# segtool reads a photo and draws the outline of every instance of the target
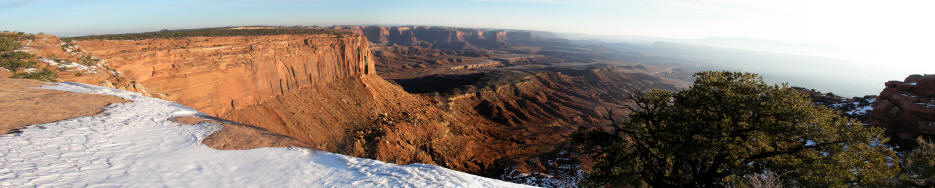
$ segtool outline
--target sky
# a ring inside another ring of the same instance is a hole
[[[170,0],[148,1],[92,0],[0,0],[0,30],[11,30],[35,33],[42,32],[62,36],[153,31],[157,30],[244,25],[356,25],[360,24],[401,25],[429,25],[539,30],[556,32],[614,36],[640,36],[678,38],[735,37],[776,41],[794,44],[821,45],[844,49],[847,53],[834,55],[833,57],[861,61],[869,65],[921,70],[935,73],[935,58],[930,57],[930,46],[935,43],[935,24],[931,23],[935,15],[935,1],[923,0],[903,0],[881,1],[853,0],[631,0],[397,0],[346,1],[332,0],[274,0],[258,1],[236,0]]]

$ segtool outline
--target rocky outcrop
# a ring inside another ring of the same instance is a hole
[[[809,89],[801,87],[790,87],[806,95],[814,104],[827,107],[837,111],[843,115],[860,120],[863,124],[869,124],[869,114],[873,109],[873,105],[877,99],[877,96],[871,95],[860,97],[847,98],[835,95],[832,93],[826,93],[813,89]]]
[[[900,139],[907,140],[913,140],[920,135],[935,135],[935,75],[911,75],[902,82],[896,81],[891,81],[886,83],[886,88],[880,93],[879,100],[873,105],[873,109],[870,116],[870,125],[886,128],[888,132]]]
[[[194,37],[174,39],[130,40],[84,40],[75,42],[82,49],[106,61],[108,67],[133,82],[133,88],[145,87],[145,92],[153,96],[177,102],[209,114],[214,115],[252,105],[299,88],[317,84],[326,84],[336,81],[376,74],[368,43],[359,35],[342,35],[318,34],[308,35],[234,36],[230,37]]]

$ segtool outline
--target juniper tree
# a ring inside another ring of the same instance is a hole
[[[635,102],[623,106],[631,111],[623,120],[613,119],[613,129],[580,131],[572,136],[596,156],[593,171],[584,185],[648,185],[656,187],[710,187],[725,186],[740,182],[743,177],[770,172],[781,174],[783,183],[822,187],[858,185],[881,185],[889,183],[899,170],[895,153],[881,143],[887,142],[882,129],[862,126],[858,121],[844,117],[825,107],[813,104],[802,94],[784,85],[768,85],[757,74],[720,71],[708,71],[694,74],[696,80],[690,88],[679,92],[653,90],[635,97]]]

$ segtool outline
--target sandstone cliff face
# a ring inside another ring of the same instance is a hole
[[[83,49],[96,56],[106,60],[108,67],[145,89],[150,95],[177,102],[209,114],[214,115],[255,104],[296,89],[318,84],[326,84],[341,80],[375,75],[374,65],[367,41],[358,35],[282,35],[260,36],[210,37],[196,37],[176,39],[132,40],[88,40],[75,42]]]
[[[888,132],[895,135],[900,139],[911,140],[920,135],[935,135],[935,75],[913,75],[906,78],[903,82],[891,81],[886,83],[886,87],[880,94],[879,98],[873,106],[873,109],[870,115],[870,125],[886,128]]]
[[[376,43],[383,43],[388,42],[389,30],[385,27],[380,26],[377,26],[373,27],[365,27],[362,32],[369,41]]]
[[[361,157],[365,157],[402,164],[417,163],[437,164],[456,169],[477,173],[491,165],[498,155],[489,151],[489,140],[496,140],[472,128],[463,126],[444,112],[434,107],[421,97],[407,93],[403,89],[376,76],[368,42],[360,35],[284,35],[217,37],[199,37],[140,40],[94,40],[74,41],[85,52],[101,58],[116,75],[108,78],[84,80],[70,79],[66,80],[96,84],[111,83],[121,81],[131,83],[127,89],[174,101],[220,118],[259,127],[300,141],[309,147]]]

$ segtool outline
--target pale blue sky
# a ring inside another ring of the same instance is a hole
[[[258,1],[236,0],[171,0],[149,1],[103,0],[0,0],[0,30],[11,30],[35,33],[42,32],[63,36],[150,31],[162,29],[196,28],[241,25],[315,25],[356,24],[432,25],[518,29],[528,29],[585,34],[644,36],[676,38],[741,37],[796,43],[820,44],[855,49],[858,53],[842,55],[878,64],[894,64],[931,68],[935,72],[929,50],[935,39],[931,19],[935,17],[935,1],[921,0],[880,1],[858,0],[783,0],[779,1],[753,0],[478,0],[368,0],[276,0]]]

